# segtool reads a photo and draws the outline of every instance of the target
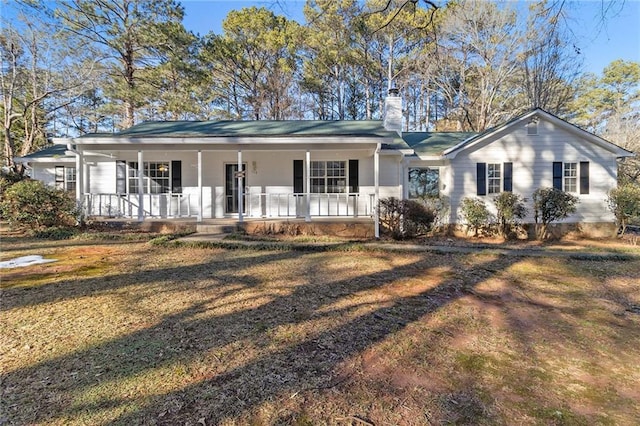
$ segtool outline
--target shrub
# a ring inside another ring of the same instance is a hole
[[[380,223],[391,235],[395,239],[411,238],[428,232],[431,228],[434,222],[436,215],[434,211],[426,206],[414,200],[403,200],[393,197],[381,199],[379,204],[380,212]]]
[[[527,213],[527,209],[524,204],[524,200],[520,195],[509,192],[503,192],[494,198],[497,211],[497,218],[500,228],[500,232],[504,238],[508,238],[513,231],[515,226],[518,225],[519,221],[525,217]]]
[[[4,194],[6,190],[16,183],[20,181],[25,179],[25,177],[16,173],[2,171],[0,174],[0,197],[4,198]]]
[[[548,237],[548,225],[552,222],[566,218],[571,214],[575,213],[576,209],[576,204],[580,201],[577,197],[556,188],[539,188],[533,194],[533,200],[535,219],[536,224],[541,223],[542,225],[537,233],[538,238],[545,239]]]
[[[608,194],[607,200],[609,208],[614,213],[621,237],[625,232],[628,224],[640,221],[640,185],[631,183],[626,183],[611,190]]]
[[[477,236],[480,230],[486,230],[491,221],[492,217],[491,213],[488,210],[484,201],[480,199],[467,197],[462,199],[461,204],[461,214],[470,227],[470,228],[474,230],[474,236]]]
[[[75,201],[67,192],[47,186],[40,181],[30,180],[25,180],[14,184],[7,189],[0,204],[0,213],[3,219],[7,220],[11,226],[37,230],[48,227],[61,227],[75,224]]]

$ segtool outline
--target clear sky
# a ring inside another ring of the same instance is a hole
[[[575,1],[567,0],[564,7],[569,17],[568,24],[576,39],[576,43],[583,58],[585,71],[600,74],[609,63],[616,59],[622,59],[630,61],[640,61],[640,0],[616,0],[612,2],[604,0],[591,0]],[[229,11],[254,5],[259,7],[263,6],[271,9],[277,14],[281,14],[303,22],[302,9],[304,0],[264,0],[260,1],[236,0],[186,0],[181,2],[185,8],[185,26],[192,31],[203,35],[211,31],[218,33],[222,33],[221,24]]]

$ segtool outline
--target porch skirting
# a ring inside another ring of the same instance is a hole
[[[191,233],[196,232],[204,234],[218,234],[238,232],[244,232],[251,235],[283,235],[334,236],[348,238],[359,238],[366,239],[375,237],[374,222],[372,218],[323,218],[313,219],[309,223],[302,218],[280,219],[255,219],[247,218],[241,223],[233,219],[209,219],[199,222],[194,218],[188,219],[151,219],[140,222],[136,220],[112,219],[94,220],[94,223],[106,229],[121,230],[139,230],[149,232],[168,233]]]

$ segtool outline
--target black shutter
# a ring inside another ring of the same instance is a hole
[[[349,188],[348,191],[352,193],[359,193],[359,160],[349,160],[349,167],[348,171],[349,175],[349,180],[348,184]]]
[[[486,195],[487,190],[486,185],[486,163],[477,163],[477,195]]]
[[[126,179],[127,175],[127,166],[125,161],[116,161],[116,193],[123,194],[127,193]]]
[[[580,194],[589,194],[589,162],[580,162]]]
[[[182,193],[181,176],[181,172],[182,168],[181,165],[181,161],[177,160],[171,161],[171,193]]]
[[[562,182],[563,178],[563,163],[561,162],[553,162],[553,188],[555,189],[562,190],[563,188]]]
[[[304,169],[303,160],[293,160],[293,183],[294,193],[300,194],[304,192]]]
[[[503,190],[506,192],[512,192],[512,181],[513,167],[512,162],[507,162],[505,163],[504,164],[504,171]]]

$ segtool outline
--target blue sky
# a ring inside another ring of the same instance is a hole
[[[584,61],[584,70],[600,74],[609,63],[616,59],[640,61],[640,0],[616,0],[612,2],[604,0],[594,0],[574,1],[568,0],[565,5],[565,10],[570,16],[568,22]],[[294,19],[302,20],[302,7],[305,1],[295,0],[230,1],[226,0],[186,0],[181,2],[185,8],[185,26],[192,31],[203,35],[211,31],[221,33],[221,24],[229,11],[254,5],[270,8],[277,14],[281,14]],[[604,12],[606,19],[601,19]]]

